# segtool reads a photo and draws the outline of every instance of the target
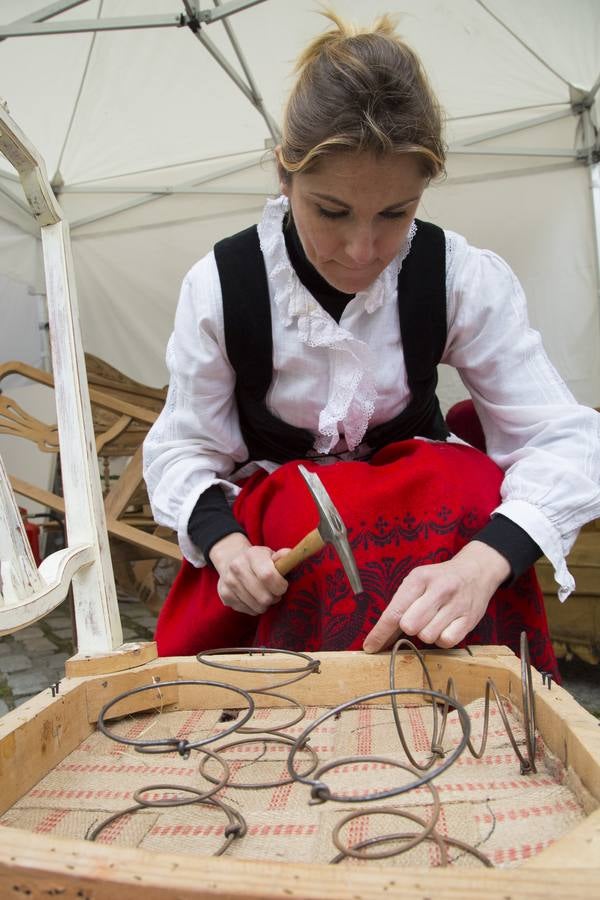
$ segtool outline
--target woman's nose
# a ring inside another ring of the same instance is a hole
[[[375,241],[375,236],[371,225],[360,225],[353,228],[347,238],[346,249],[346,253],[349,258],[358,265],[366,265],[370,263],[374,260],[376,254]]]

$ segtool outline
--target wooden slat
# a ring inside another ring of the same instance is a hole
[[[335,705],[370,692],[387,689],[389,685],[389,654],[366,655],[360,651],[348,651],[343,654],[343,665],[340,665],[340,653],[324,652],[310,654],[321,661],[320,671],[311,675],[281,691],[291,694],[304,704]],[[245,673],[223,670],[198,662],[195,658],[183,657],[177,659],[178,670],[183,678],[196,678],[217,681],[225,680],[245,689],[249,683],[260,688],[274,681],[278,676]],[[414,687],[422,685],[422,671],[414,655],[410,653],[401,653],[398,658],[396,669],[396,687]],[[222,691],[199,690],[194,688],[181,688],[181,703],[186,708],[219,707],[223,705],[224,699]],[[281,668],[303,664],[302,660],[296,660],[292,657],[277,654],[261,657],[255,654],[250,661],[246,656],[233,656],[226,658],[238,664],[257,668],[261,666]]]
[[[165,556],[177,560],[182,560],[182,555],[177,544],[160,537],[142,531],[122,521],[107,517],[106,523],[109,534],[129,543],[143,548],[160,557]],[[65,507],[63,499],[52,493],[37,487],[21,479],[11,476],[10,481],[14,492],[29,498],[55,511],[64,513]]]
[[[143,447],[140,445],[127,464],[118,481],[105,498],[104,502],[107,518],[118,519],[125,510],[131,499],[141,482],[143,477]]]
[[[545,597],[545,603],[550,629],[553,639],[563,641],[587,642],[600,646],[600,597],[575,594],[568,598],[566,602],[562,603],[555,597]],[[600,682],[600,670],[597,676]]]
[[[469,655],[476,657],[489,657],[510,656],[514,657],[515,655],[511,649],[505,646],[481,645],[470,645],[468,648]]]
[[[109,533],[130,543],[143,548],[151,550],[159,556],[163,556],[180,561],[183,557],[177,544],[152,534],[149,534],[133,527],[120,520],[112,518],[107,518],[107,528]]]
[[[582,531],[579,535],[569,555],[568,560],[569,566],[573,565],[576,566],[580,565],[589,566],[600,568],[600,530],[596,528],[587,531]]]
[[[535,712],[538,729],[550,751],[555,754],[565,767],[573,769],[585,788],[600,802],[600,723],[595,717],[581,706],[577,702],[566,690],[553,683],[549,689],[542,684],[541,674],[532,669],[535,692]],[[517,658],[505,657],[503,661],[505,667],[513,672],[512,698],[521,709],[520,662]]]
[[[65,504],[63,498],[48,491],[31,484],[15,476],[9,476],[10,483],[14,492],[43,505],[56,512],[65,513]]]
[[[34,900],[55,896],[93,900],[237,900],[380,900],[387,897],[401,897],[405,900],[518,900],[563,900],[566,896],[584,900],[597,900],[600,880],[600,867],[557,867],[544,871],[526,868],[505,870],[388,868],[347,866],[323,866],[215,858],[197,859],[190,855],[181,856],[29,834],[25,842],[21,831],[3,827],[0,847],[0,893],[7,897],[27,895]]]
[[[101,434],[98,434],[95,441],[96,452],[99,456],[107,444],[111,443],[114,439],[122,434],[132,422],[131,416],[121,415],[114,423],[114,424]]]
[[[85,354],[86,367],[89,383],[98,386],[118,395],[123,394],[126,400],[129,394],[139,400],[143,405],[153,409],[160,409],[164,403],[167,392],[167,387],[155,388],[145,384],[138,382],[109,364],[104,360],[89,353]]]
[[[76,655],[67,660],[65,664],[65,673],[69,677],[87,676],[117,672],[143,666],[147,663],[157,658],[157,647],[155,642],[140,642],[136,643],[126,644],[109,654],[87,655]]]
[[[130,416],[134,419],[151,425],[156,421],[159,413],[148,409],[122,400],[109,393],[90,387],[88,394],[91,402],[103,408]],[[54,387],[54,380],[51,374],[17,361],[11,361],[0,366],[0,380],[8,374],[20,374],[40,383],[45,384],[49,387]]]
[[[54,699],[49,688],[0,718],[0,814],[9,808],[70,753],[95,729],[88,722],[85,689],[80,679],[63,679],[60,683],[58,696]]]
[[[158,689],[145,691],[135,695],[127,701],[120,703],[116,709],[119,715],[175,704],[179,701],[179,687],[160,688],[160,682],[174,681],[179,677],[176,663],[172,660],[157,659],[138,668],[114,674],[88,679],[86,686],[86,718],[91,723],[95,723],[103,706],[117,695],[131,689],[156,682]]]

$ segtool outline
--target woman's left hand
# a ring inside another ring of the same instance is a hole
[[[497,589],[510,575],[510,565],[498,551],[481,542],[474,540],[467,544],[450,561],[413,568],[398,589],[377,623],[366,637],[363,646],[365,652],[374,653],[389,645],[402,633],[409,637],[415,636],[425,643],[449,649],[459,643],[477,624],[485,614],[489,601]]]

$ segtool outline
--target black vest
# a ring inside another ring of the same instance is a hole
[[[235,394],[242,434],[251,459],[269,459],[278,463],[305,457],[313,451],[314,435],[309,431],[290,424],[270,413],[264,401],[272,381],[273,346],[268,282],[256,225],[217,243],[214,250],[222,290],[225,338],[228,357],[236,374]],[[435,392],[437,384],[437,366],[444,350],[447,334],[446,301],[445,237],[442,229],[430,223],[417,221],[417,230],[398,277],[398,295],[401,338],[411,399],[407,407],[396,417],[367,431],[363,441],[374,450],[393,442],[419,436],[444,441],[449,434]]]

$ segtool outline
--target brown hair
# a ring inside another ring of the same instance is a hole
[[[442,135],[442,113],[417,55],[396,33],[392,19],[386,15],[377,19],[371,28],[363,29],[347,24],[331,11],[322,13],[337,26],[315,38],[302,53],[296,65],[297,78],[284,111],[283,133],[279,156],[280,165],[288,175],[314,168],[320,158],[334,152],[367,150],[377,153],[414,153],[419,155],[426,176],[431,178],[444,173],[445,151]]]

